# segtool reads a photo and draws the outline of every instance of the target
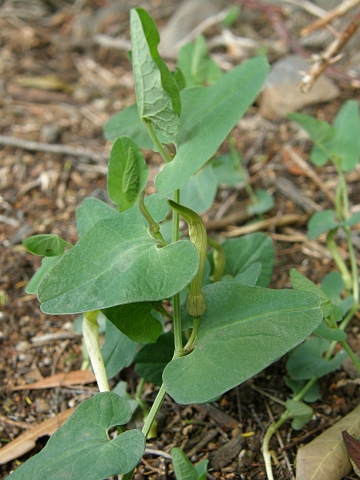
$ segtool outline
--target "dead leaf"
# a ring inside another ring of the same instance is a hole
[[[40,89],[45,90],[49,90],[62,91],[66,93],[73,93],[73,87],[59,79],[56,75],[48,75],[46,76],[38,76],[22,78],[18,78],[16,81],[18,85],[27,88],[31,87]]]
[[[305,446],[299,449],[297,456],[297,480],[339,480],[350,472],[352,468],[342,437],[342,431],[346,430],[356,437],[360,436],[360,405],[353,410],[353,411],[337,422],[314,440]]]
[[[4,464],[19,457],[32,450],[35,446],[37,439],[44,436],[51,436],[67,419],[75,411],[75,407],[62,412],[57,416],[44,421],[25,432],[21,434],[14,440],[0,449],[0,464]]]
[[[33,383],[15,386],[11,389],[14,391],[18,390],[31,389],[29,390],[52,388],[56,387],[63,386],[81,385],[94,382],[96,381],[94,374],[88,370],[77,370],[66,373],[61,373],[45,378],[42,380]]]
[[[353,466],[355,472],[359,477],[360,475],[360,442],[346,431],[342,431],[343,440],[344,442],[347,450],[350,456],[350,460]]]

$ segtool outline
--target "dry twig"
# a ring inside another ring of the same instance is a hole
[[[320,54],[316,54],[311,57],[311,62],[312,64],[310,68],[303,78],[300,85],[301,91],[305,93],[310,90],[317,78],[319,78],[328,66],[336,62],[340,57],[341,51],[352,36],[353,36],[360,25],[360,12],[358,12],[352,20],[348,24],[341,34]]]
[[[312,168],[290,145],[286,145],[283,149],[284,152],[289,155],[292,161],[297,164],[307,177],[313,181],[315,185],[319,187],[325,194],[329,200],[333,203],[335,202],[334,195],[333,193],[321,179],[320,177]]]
[[[350,10],[360,4],[360,0],[345,0],[337,7],[330,11],[325,15],[303,29],[302,28],[301,35],[303,36],[307,35],[313,31],[323,27],[334,19],[344,15]]]
[[[32,151],[38,151],[50,153],[57,154],[67,155],[77,157],[86,157],[95,162],[99,162],[104,163],[107,159],[107,157],[101,154],[95,152],[91,150],[80,147],[73,147],[66,145],[45,143],[43,142],[29,141],[14,137],[0,135],[0,144],[3,145],[22,149]]]

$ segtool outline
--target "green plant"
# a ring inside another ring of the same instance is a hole
[[[265,79],[269,68],[265,58],[259,57],[244,63],[222,77],[213,85],[178,90],[183,76],[178,72],[173,76],[158,54],[159,36],[153,20],[142,8],[131,10],[132,61],[137,103],[117,115],[107,126],[107,131],[125,134],[114,141],[109,161],[108,194],[117,209],[90,197],[77,209],[76,220],[80,240],[72,247],[55,236],[28,238],[24,243],[34,254],[45,255],[43,263],[27,287],[27,291],[37,293],[43,311],[50,314],[83,313],[83,335],[101,393],[80,405],[73,417],[53,435],[44,449],[12,474],[13,480],[29,478],[44,479],[72,478],[100,479],[115,474],[123,474],[129,480],[144,451],[145,443],[166,393],[181,404],[208,402],[256,374],[307,338],[323,319],[319,296],[309,291],[268,289],[273,266],[273,247],[270,238],[261,233],[219,243],[208,238],[201,217],[187,206],[182,205],[180,191],[215,154],[221,144],[255,98]],[[109,390],[108,377],[133,360],[140,376],[161,386],[147,416],[142,430],[124,430],[123,425],[131,418],[131,408],[126,399]],[[155,180],[156,193],[145,198],[144,194],[148,173],[140,148],[151,145],[164,159],[164,167]],[[204,465],[190,468],[175,449],[174,467],[191,471],[188,478],[204,478]],[[99,347],[98,320],[103,314],[107,318],[105,363]],[[179,216],[188,224],[190,238],[179,240]],[[166,234],[164,226],[171,213],[172,235]],[[115,425],[120,434],[111,440],[107,432]],[[76,434],[80,437],[75,443],[71,437]]]
[[[295,270],[289,272],[294,289],[316,293],[320,299],[324,319],[314,331],[315,335],[292,351],[287,362],[288,377],[285,382],[293,392],[293,398],[285,403],[285,409],[278,421],[271,424],[265,435],[262,448],[269,480],[273,479],[269,446],[271,438],[286,420],[292,419],[292,428],[299,429],[312,418],[313,410],[303,402],[311,403],[321,398],[318,379],[338,368],[348,354],[360,373],[360,362],[347,343],[345,330],[359,308],[359,276],[355,250],[353,245],[351,227],[360,222],[360,212],[352,213],[344,173],[355,168],[360,159],[360,120],[358,103],[354,101],[347,101],[338,113],[333,126],[328,123],[300,113],[289,114],[288,118],[295,121],[307,131],[315,145],[312,150],[310,158],[315,165],[321,166],[329,161],[335,166],[339,180],[336,192],[334,210],[325,210],[314,214],[308,223],[308,238],[312,239],[326,233],[326,244],[339,271],[329,273],[318,287],[308,279]],[[344,238],[349,261],[345,263],[338,244]],[[343,349],[335,353],[337,345]]]

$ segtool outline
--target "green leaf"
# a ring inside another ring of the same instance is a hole
[[[212,205],[216,195],[218,183],[212,167],[208,166],[190,178],[188,182],[181,188],[181,203],[185,206],[199,213],[207,211]]]
[[[347,355],[345,351],[341,351],[329,360],[325,360],[323,357],[324,352],[326,351],[330,344],[328,341],[319,337],[312,337],[292,351],[287,362],[286,368],[290,377],[296,380],[307,380],[315,377],[319,378],[337,369],[341,364]]]
[[[336,138],[336,152],[341,158],[341,166],[343,171],[349,171],[354,169],[359,161],[360,155],[360,119],[358,102],[355,100],[348,100],[342,107],[338,113],[335,120]]]
[[[340,159],[342,171],[349,171],[354,169],[359,160],[360,154],[360,139],[359,135],[360,127],[360,120],[358,103],[354,100],[348,100],[338,112],[333,127],[326,122],[299,113],[289,114],[289,118],[299,123],[310,135],[315,144],[311,154],[311,160],[317,165],[323,165],[330,159],[335,160],[336,156]]]
[[[303,397],[303,400],[309,403],[311,403],[321,399],[322,395],[321,389],[318,381],[315,381],[312,385],[310,389],[308,390]],[[306,380],[295,380],[291,378],[285,377],[285,382],[287,386],[291,389],[294,395],[298,394],[300,392],[307,382]]]
[[[39,286],[42,280],[50,271],[56,264],[62,256],[56,257],[44,257],[42,260],[41,266],[39,267],[25,288],[25,292],[28,294],[36,294]]]
[[[77,207],[76,212],[76,220],[77,228],[79,236],[83,235],[88,231],[98,222],[106,218],[113,218],[117,217],[118,213],[116,210],[106,203],[100,200],[95,198],[90,197],[85,199],[81,205]]]
[[[323,312],[323,317],[329,317],[333,310],[331,301],[324,291],[317,287],[314,283],[299,272],[295,269],[290,269],[290,277],[292,285],[294,289],[306,291],[311,292],[317,295],[320,299],[320,305]]]
[[[338,221],[335,217],[335,211],[328,209],[320,212],[316,212],[311,218],[308,224],[308,238],[311,239],[315,238],[325,232],[346,226],[351,226],[355,225],[360,222],[360,212],[354,213],[348,220],[344,221]]]
[[[245,180],[244,174],[234,162],[232,157],[229,153],[215,158],[212,163],[213,168],[218,182],[218,184],[223,184],[235,187],[237,185]]]
[[[186,356],[172,360],[166,367],[163,374],[163,380],[167,392],[176,402],[185,404],[207,402],[250,378],[293,348],[306,338],[317,326],[322,318],[318,297],[310,293],[290,290],[271,290],[260,287],[252,287],[232,282],[219,282],[206,286],[203,290],[208,308],[202,318],[198,332],[196,345],[193,351]]]
[[[156,343],[157,344],[148,344],[141,348],[134,359],[135,365],[135,369],[138,375],[148,381],[156,385],[162,385],[162,376],[165,366],[169,363],[173,356],[174,350],[174,337],[172,332],[167,332],[167,333],[160,335]]]
[[[273,208],[274,204],[274,199],[272,195],[267,193],[264,189],[257,189],[255,192],[255,196],[257,200],[257,203],[254,203],[248,206],[247,211],[249,215],[260,215],[267,212]]]
[[[82,402],[73,414],[61,428],[54,433],[43,450],[25,463],[11,474],[11,480],[53,480],[66,479],[71,480],[78,479],[97,480],[106,478],[110,476],[127,473],[135,467],[142,457],[145,447],[145,440],[143,434],[138,430],[129,430],[111,440],[108,435],[108,430],[112,427],[125,424],[131,419],[131,410],[127,401],[112,392],[98,393],[91,399]]]
[[[155,23],[148,13],[141,8],[131,9],[130,22],[132,49],[132,60],[137,104],[139,115],[142,120],[149,121],[160,132],[167,137],[171,138],[176,134],[179,128],[179,120],[181,109],[181,103],[180,94],[175,79],[161,58],[157,50],[160,39]]]
[[[311,159],[316,165],[320,166],[324,165],[333,153],[333,148],[336,132],[335,128],[326,122],[301,113],[292,113],[287,115],[288,118],[298,123],[308,133],[315,144],[315,147],[311,155]]]
[[[72,245],[64,240],[56,234],[42,234],[40,235],[35,235],[27,238],[22,241],[23,245],[26,250],[31,253],[35,255],[49,257],[56,257],[60,256],[64,254],[67,248],[71,248]]]
[[[179,67],[185,78],[187,88],[188,87],[201,86],[208,84],[215,84],[219,81],[223,74],[221,69],[216,63],[208,54],[206,42],[203,36],[199,35],[194,42],[182,46],[178,55],[178,61]]]
[[[181,291],[190,282],[197,272],[199,262],[196,249],[191,242],[183,240],[161,248],[147,232],[147,223],[136,206],[113,217],[105,219],[95,224],[93,228],[81,237],[78,243],[68,252],[61,259],[42,281],[39,287],[38,294],[44,312],[54,314],[77,313],[96,310],[129,303],[161,300]],[[155,210],[150,209],[155,221],[164,214],[164,205],[158,203],[158,197],[147,197],[149,207],[155,205]]]
[[[226,263],[224,275],[229,275],[235,277],[246,270],[250,266],[256,262],[260,262],[262,267],[257,286],[267,286],[270,282],[273,271],[274,257],[274,250],[273,243],[270,237],[262,233],[255,233],[239,238],[225,240],[222,245],[226,255]]]
[[[103,314],[125,335],[135,342],[142,344],[145,343],[155,343],[162,331],[162,325],[152,314],[154,307],[153,303],[146,302],[141,303],[134,303],[126,305],[117,305],[117,306],[102,310]]]
[[[296,430],[302,429],[304,425],[310,421],[313,415],[313,409],[304,403],[297,400],[290,399],[286,401],[286,408],[289,410],[291,418],[293,419],[292,424],[292,428]]]
[[[330,328],[327,324],[325,320],[323,320],[320,324],[314,331],[313,333],[327,340],[334,341],[341,341],[346,340],[347,336],[345,332],[344,331],[337,328]]]
[[[268,63],[264,57],[259,57],[243,63],[223,76],[216,85],[209,87],[201,87],[186,89],[182,92],[182,110],[180,122],[180,129],[175,138],[176,149],[177,153],[173,161],[167,164],[156,178],[155,183],[158,192],[163,195],[167,195],[184,185],[189,179],[194,174],[215,154],[219,146],[255,99],[269,71]]]
[[[246,270],[239,274],[234,277],[229,277],[227,276],[223,277],[221,281],[228,282],[237,282],[245,285],[254,286],[256,285],[262,270],[261,262],[256,262],[249,266]]]
[[[333,271],[326,275],[325,276],[322,281],[321,288],[328,296],[332,302],[335,316],[337,322],[339,322],[343,317],[350,309],[353,305],[353,297],[350,295],[345,298],[342,297],[342,293],[344,289],[344,282],[341,273],[336,271]]]
[[[109,196],[112,202],[118,206],[120,212],[132,207],[138,201],[140,193],[145,189],[148,177],[148,169],[146,165],[145,160],[138,146],[128,137],[121,137],[116,139],[111,150],[108,171],[107,187]]]
[[[116,385],[112,390],[113,393],[115,393],[126,400],[129,404],[133,413],[136,411],[139,406],[140,402],[140,400],[132,396],[127,392],[128,388],[128,384],[124,381],[119,381]]]
[[[192,464],[181,449],[176,447],[171,449],[171,454],[174,471],[177,480],[206,480],[206,476],[208,460],[202,460],[195,468]]]
[[[110,321],[106,321],[105,342],[102,348],[102,353],[106,370],[107,378],[110,379],[122,370],[130,365],[134,358],[138,344],[125,335]]]
[[[241,11],[240,7],[236,5],[232,5],[228,10],[228,12],[222,22],[225,27],[231,27],[238,19],[241,13]]]
[[[262,270],[262,266],[260,262],[256,262],[251,265],[248,268],[231,279],[231,281],[237,282],[245,285],[254,286],[256,285],[261,274]],[[225,280],[227,279],[222,279]]]
[[[153,143],[149,136],[145,126],[144,125],[139,116],[136,103],[135,103],[112,116],[109,121],[105,124],[104,129],[105,138],[109,141],[114,141],[121,136],[126,136],[130,138],[141,148],[147,148],[149,149],[153,147]]]

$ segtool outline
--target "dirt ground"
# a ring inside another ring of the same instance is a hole
[[[70,330],[74,317],[49,316],[41,313],[36,297],[25,293],[24,288],[41,261],[27,253],[20,243],[26,236],[42,233],[55,233],[72,243],[76,243],[75,210],[85,197],[93,196],[106,200],[106,164],[111,145],[103,138],[103,126],[110,116],[134,101],[132,74],[126,51],[102,46],[94,42],[94,32],[129,39],[127,10],[108,13],[106,0],[63,1],[36,0],[32,2],[9,0],[0,2],[0,264],[1,268],[0,285],[0,442],[4,445],[40,422],[76,405],[97,391],[95,384],[35,390],[11,390],[15,385],[37,381],[54,374],[80,369],[81,363],[81,338]],[[148,449],[168,451],[175,446],[181,447],[196,464],[201,458],[210,458],[209,478],[257,480],[266,478],[260,447],[264,432],[270,422],[282,413],[282,407],[272,399],[286,400],[291,393],[284,383],[285,361],[281,360],[252,379],[226,394],[214,405],[177,406],[167,397],[162,409],[158,437],[149,443]],[[290,287],[288,269],[295,267],[316,283],[334,267],[323,242],[306,240],[306,223],[313,205],[322,208],[333,207],[324,191],[290,161],[283,148],[288,145],[299,146],[287,121],[280,119],[270,122],[260,118],[255,104],[235,131],[237,146],[243,154],[253,187],[263,187],[274,194],[276,205],[264,218],[275,218],[294,213],[294,219],[287,225],[268,224],[264,229],[275,240],[276,262],[272,288]],[[346,381],[349,376],[343,369],[320,380],[324,398],[314,404],[315,417],[300,431],[294,431],[287,422],[280,431],[282,447],[275,437],[271,444],[279,461],[274,470],[276,480],[293,479],[296,451],[358,404],[358,387]],[[204,218],[212,234],[224,239],[244,224],[235,218],[248,200],[244,191],[224,188],[219,191],[214,207]],[[341,92],[338,99],[330,103],[309,107],[304,111],[330,121],[347,98],[360,99],[359,89],[345,77],[336,81]],[[135,478],[174,479],[170,461],[166,456],[147,454],[138,469]],[[162,26],[175,9],[177,2],[154,0],[142,3]],[[280,39],[261,10],[251,10],[251,27],[276,43]],[[41,437],[31,452],[0,467],[0,477],[4,478],[20,464],[43,447],[47,437]],[[332,193],[337,183],[334,169],[326,166],[315,170],[321,181]],[[360,204],[359,169],[347,176],[352,205]],[[350,343],[360,351],[360,319],[358,315],[349,327]],[[115,380],[126,379],[133,392],[136,387],[136,375],[129,367]],[[303,25],[312,20],[312,16],[302,11],[296,19]],[[151,402],[156,392],[150,384],[145,390],[145,400]],[[302,138],[299,152],[305,159],[310,147]],[[158,159],[150,152],[145,152],[149,165],[156,167]],[[213,26],[204,34],[209,38],[217,34],[218,27]],[[226,48],[216,52],[227,57]],[[218,455],[214,455],[222,446],[228,446]],[[232,28],[236,35],[240,27],[236,24]],[[285,189],[279,179],[287,180]],[[291,192],[298,192],[297,200]]]

